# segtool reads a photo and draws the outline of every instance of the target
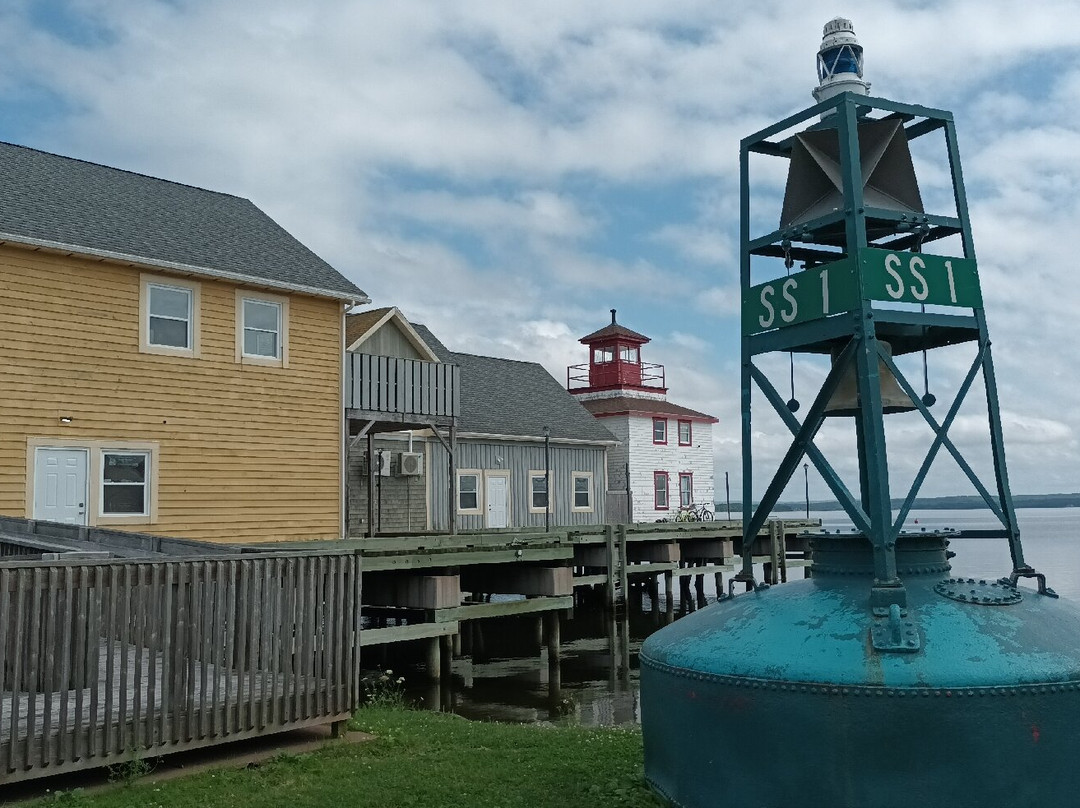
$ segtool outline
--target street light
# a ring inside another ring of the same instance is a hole
[[[727,509],[727,517],[728,521],[731,521],[731,504],[730,495],[729,472],[725,471],[725,485]]]
[[[545,514],[545,532],[550,532],[550,428],[546,426],[543,429],[545,445],[545,490],[544,502]]]
[[[804,475],[805,494],[806,512],[806,519],[809,520],[810,516],[809,488],[808,481],[808,463],[803,463]]]

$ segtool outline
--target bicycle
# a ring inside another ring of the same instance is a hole
[[[687,506],[680,506],[679,511],[675,517],[675,521],[684,522],[695,521],[712,521],[714,517],[713,512],[708,509],[705,505],[697,505],[691,504]]]

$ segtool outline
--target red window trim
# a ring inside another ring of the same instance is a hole
[[[680,507],[684,507],[694,504],[693,481],[693,472],[679,472],[678,476],[679,480],[679,487]],[[684,478],[689,479],[690,483],[689,488],[690,502],[685,504],[682,501],[682,481]]]
[[[691,446],[693,443],[692,428],[692,420],[680,419],[677,421],[678,445],[683,446]],[[683,442],[681,434],[681,427],[684,423],[688,426],[688,441]]]
[[[667,427],[668,419],[660,417],[653,417],[652,422],[652,436],[654,445],[667,445],[668,441],[668,429]],[[658,422],[663,422],[664,426],[664,440],[656,440],[656,426]]]
[[[654,495],[654,509],[659,510],[670,510],[670,476],[668,472],[664,471],[654,471],[654,483],[653,487]],[[657,483],[660,477],[663,477],[665,482],[664,487],[666,494],[666,504],[660,505],[657,498]]]

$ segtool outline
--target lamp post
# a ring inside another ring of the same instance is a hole
[[[545,516],[545,532],[550,532],[550,428],[546,426],[543,429],[545,448],[545,490],[544,502]]]
[[[730,495],[729,472],[725,471],[725,488],[726,494],[727,516],[729,522],[731,519],[731,504]]]
[[[803,463],[804,475],[806,519],[809,520],[810,516],[809,490],[808,481],[808,463]]]

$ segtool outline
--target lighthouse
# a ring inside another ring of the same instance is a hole
[[[862,54],[850,22],[839,18],[826,25],[818,59],[817,104],[741,141],[742,432],[744,557],[738,578],[750,591],[729,595],[648,637],[640,652],[645,769],[648,782],[675,806],[702,808],[724,803],[791,808],[888,808],[1073,804],[1080,787],[1075,751],[1080,744],[1080,606],[1057,598],[1045,574],[1026,562],[1009,484],[995,372],[953,116],[946,111],[869,96],[862,75]],[[771,587],[755,579],[751,542],[802,462],[811,462],[855,526],[855,533],[811,535],[810,579]],[[1008,545],[1010,562],[994,580],[967,577],[956,531],[904,531],[905,520],[932,465],[949,454],[1001,527],[979,535]],[[889,419],[922,419],[933,436],[910,485],[898,486],[891,470],[885,422]],[[967,353],[966,373],[940,402],[902,373],[898,358],[932,357],[943,347]],[[924,207],[908,144],[933,133],[952,189],[951,210]],[[828,367],[808,407],[794,407],[764,371],[771,353]],[[751,178],[762,160],[788,160],[788,179],[778,224],[751,218]],[[990,468],[978,471],[949,434],[965,399],[983,395]],[[753,416],[770,409],[789,432],[790,443],[760,489],[755,486],[755,445],[764,437]],[[815,440],[826,419],[852,436],[858,463],[858,484],[851,487]]]
[[[620,443],[608,452],[607,489],[607,512],[609,521],[644,522],[673,519],[693,506],[705,506],[711,514],[714,506],[713,427],[717,418],[669,400],[664,365],[644,362],[641,351],[651,339],[616,322],[616,309],[610,309],[611,323],[581,338],[589,357],[589,362],[568,367],[567,385],[569,392],[613,433]]]

